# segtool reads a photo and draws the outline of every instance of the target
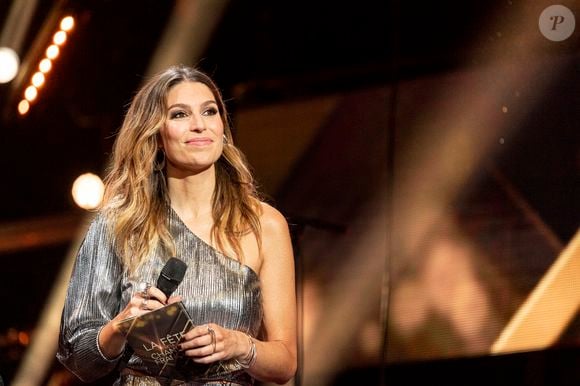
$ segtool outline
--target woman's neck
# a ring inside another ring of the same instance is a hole
[[[181,174],[173,173],[169,173],[168,180],[168,188],[171,205],[180,215],[191,219],[204,217],[208,215],[211,216],[212,210],[212,199],[215,187],[215,167],[213,166],[198,173]]]

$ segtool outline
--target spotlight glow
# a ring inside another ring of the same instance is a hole
[[[11,81],[16,75],[18,71],[19,65],[19,60],[18,56],[14,50],[10,48],[6,47],[0,47],[0,83],[6,83]]]
[[[58,57],[60,51],[58,46],[53,44],[48,47],[46,51],[46,57],[52,60]]]
[[[97,207],[101,203],[104,192],[104,186],[102,180],[97,175],[90,173],[86,173],[81,175],[74,181],[72,189],[72,195],[75,202],[81,208],[89,210]]]
[[[51,70],[52,66],[52,61],[49,59],[46,58],[41,60],[38,67],[41,72],[46,74],[47,73]]]
[[[35,100],[38,94],[36,87],[32,86],[28,86],[25,90],[24,95],[25,99],[29,101],[30,102]]]
[[[36,88],[40,88],[43,85],[45,81],[45,77],[43,73],[41,72],[37,72],[32,76],[31,80],[32,86],[33,84]]]
[[[30,103],[26,100],[24,99],[20,101],[18,105],[18,111],[20,115],[24,115],[28,112],[30,108]]]
[[[67,34],[65,31],[61,30],[57,32],[56,32],[53,37],[53,43],[58,46],[59,46],[65,43],[67,39]]]
[[[61,30],[66,31],[70,31],[74,26],[75,22],[73,17],[71,16],[65,16],[61,21],[60,26]]]

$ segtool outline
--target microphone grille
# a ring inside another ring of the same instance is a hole
[[[171,257],[167,262],[163,268],[157,281],[157,287],[168,296],[174,291],[181,282],[183,280],[187,266],[183,261],[175,257]]]

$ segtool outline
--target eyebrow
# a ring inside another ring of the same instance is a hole
[[[190,108],[190,105],[183,103],[177,103],[168,107],[168,109],[177,108],[175,107],[182,108],[186,108],[186,109]],[[209,105],[214,104],[217,106],[217,102],[214,100],[208,100],[203,102],[199,105],[202,107],[205,107]]]

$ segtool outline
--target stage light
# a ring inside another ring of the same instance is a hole
[[[65,43],[67,38],[67,34],[65,31],[61,30],[57,32],[56,32],[53,37],[53,43],[58,46],[59,46]]]
[[[74,18],[71,16],[65,16],[61,21],[60,26],[61,30],[66,31],[70,31],[74,26]]]
[[[60,51],[58,46],[53,44],[48,47],[46,51],[46,57],[51,60],[56,58],[57,57],[58,57]]]
[[[25,98],[28,102],[31,102],[37,98],[39,94],[39,89],[44,85],[47,80],[46,74],[52,70],[54,60],[60,55],[61,49],[67,41],[69,37],[67,32],[73,29],[75,22],[73,16],[65,16],[60,21],[59,26],[60,28],[55,31],[52,37],[52,41],[48,42],[44,57],[39,60],[38,67],[39,72],[34,73],[30,79],[30,83],[24,92]],[[18,107],[19,114],[23,115],[27,113],[32,104],[21,101]],[[0,70],[2,70],[9,67],[0,62]]]
[[[89,210],[95,208],[100,204],[103,197],[104,187],[102,180],[97,175],[90,173],[86,173],[81,175],[74,181],[72,189],[72,195],[75,202],[81,208]]]
[[[16,75],[18,71],[19,65],[19,60],[18,56],[14,50],[10,48],[6,47],[0,47],[0,83],[6,83],[11,81]]]
[[[25,91],[24,93],[25,99],[29,101],[30,102],[36,99],[36,98],[38,94],[36,87],[32,86],[28,86]]]
[[[37,88],[39,88],[44,84],[45,80],[45,75],[41,72],[37,72],[32,76],[31,81],[32,85],[36,87]]]
[[[38,67],[41,72],[46,74],[47,73],[51,70],[52,66],[52,61],[49,59],[47,58],[43,58],[45,59],[41,60]]]
[[[18,105],[18,111],[20,115],[24,115],[29,111],[30,107],[30,103],[25,99],[22,99]]]

